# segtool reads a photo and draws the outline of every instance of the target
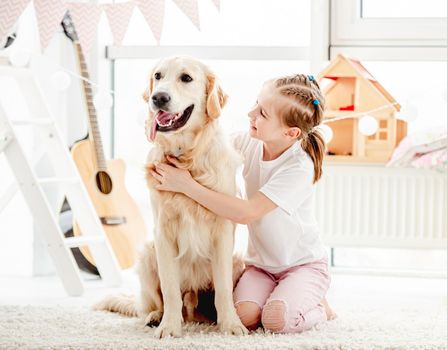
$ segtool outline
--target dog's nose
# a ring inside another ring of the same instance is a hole
[[[153,95],[152,98],[153,103],[156,107],[161,108],[167,104],[170,100],[171,99],[169,95],[168,94],[164,92],[160,92]]]

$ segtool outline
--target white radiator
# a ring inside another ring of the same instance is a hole
[[[316,199],[314,204],[323,242],[329,246],[385,247],[400,248],[447,248],[447,174],[443,174],[429,170],[409,168],[387,168],[383,165],[345,165],[325,164],[323,178],[317,183]]]

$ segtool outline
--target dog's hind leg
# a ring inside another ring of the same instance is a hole
[[[192,322],[196,320],[195,317],[196,312],[195,311],[197,307],[198,303],[198,293],[194,291],[186,291],[188,292],[184,293],[183,299],[184,311],[183,315],[186,322]]]
[[[144,320],[144,325],[150,327],[158,327],[162,318],[163,314],[163,312],[159,310],[155,310],[148,313]]]
[[[158,275],[157,266],[156,254],[154,242],[148,242],[145,246],[140,256],[137,270],[140,282],[140,298],[138,308],[138,314],[144,318],[144,324],[150,326],[157,326],[161,320],[163,313],[163,304],[160,287],[160,283]]]
[[[158,275],[157,280],[153,280],[148,283],[142,284],[138,312],[144,319],[144,325],[151,326],[158,326],[161,320],[163,313],[163,305],[159,286]]]

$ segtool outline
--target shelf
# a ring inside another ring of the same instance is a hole
[[[324,159],[324,163],[363,163],[386,164],[389,160],[381,158],[365,157],[348,156],[334,155],[325,155]]]

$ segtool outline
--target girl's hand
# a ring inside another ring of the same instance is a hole
[[[188,170],[180,169],[177,167],[179,163],[177,159],[170,156],[166,156],[167,160],[174,166],[167,164],[162,163],[154,162],[155,170],[148,168],[149,173],[157,180],[158,184],[154,187],[161,191],[169,191],[174,192],[185,193],[188,188],[190,188],[191,184],[194,180],[190,174]]]

